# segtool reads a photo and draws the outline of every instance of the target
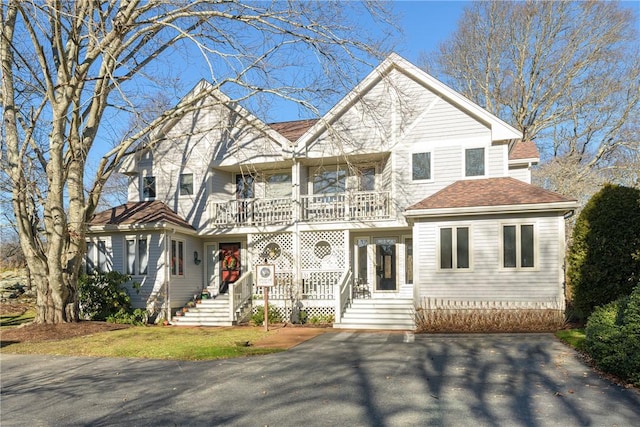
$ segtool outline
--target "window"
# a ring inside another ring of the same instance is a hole
[[[193,174],[189,173],[190,174],[180,174],[179,179],[179,194],[182,196],[189,195],[193,195]]]
[[[440,269],[467,269],[470,267],[469,244],[469,227],[450,227],[450,228],[440,228]]]
[[[370,192],[375,191],[376,187],[376,172],[375,167],[368,167],[360,169],[358,179],[359,177],[359,183],[358,190],[361,191]]]
[[[184,276],[184,242],[177,240],[171,240],[171,276]]]
[[[475,148],[471,149],[465,149],[465,176],[469,177],[476,176],[481,176],[485,175],[485,152],[484,148]]]
[[[143,199],[154,199],[156,196],[155,176],[144,176],[143,179],[142,191],[143,195]]]
[[[347,172],[343,169],[329,170],[318,169],[314,175],[313,180],[313,194],[326,194],[341,193],[345,192]]]
[[[146,238],[137,238],[133,237],[131,238],[127,238],[125,243],[126,249],[126,274],[131,275],[146,275],[147,273],[148,259],[147,242]]]
[[[236,199],[250,199],[254,198],[254,177],[250,175],[238,174],[236,177]]]
[[[91,274],[95,272],[109,272],[109,266],[107,253],[106,242],[102,240],[98,240],[97,242],[87,242],[87,251],[85,257],[86,274]]]
[[[405,268],[406,272],[405,277],[405,283],[410,284],[414,283],[413,282],[413,238],[405,238]]]
[[[431,179],[431,152],[425,152],[423,153],[412,153],[412,180],[427,180]]]
[[[534,256],[535,248],[534,233],[534,226],[529,223],[524,225],[504,225],[502,229],[503,245],[502,264],[504,268],[535,268]]]
[[[290,173],[279,173],[268,176],[266,180],[266,197],[273,198],[290,198],[292,193],[292,178]]]

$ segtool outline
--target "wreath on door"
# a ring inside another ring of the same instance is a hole
[[[229,254],[224,257],[222,266],[223,270],[236,270],[238,266],[238,260],[233,254]]]

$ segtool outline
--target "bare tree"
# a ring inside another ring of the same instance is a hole
[[[637,182],[638,158],[630,153],[637,153],[640,136],[640,52],[635,11],[618,2],[548,2],[529,1],[525,2],[474,2],[464,13],[455,32],[433,56],[421,58],[423,65],[468,97],[521,130],[525,139],[535,140],[545,160],[553,160],[545,172],[572,170],[570,175],[546,181],[554,189],[573,195],[582,180],[588,181],[612,179]]]
[[[76,283],[85,247],[85,227],[99,202],[105,183],[128,152],[142,139],[150,146],[162,136],[162,128],[200,105],[212,92],[221,88],[236,101],[244,101],[260,94],[292,101],[306,109],[342,87],[348,78],[358,76],[360,67],[384,51],[383,46],[355,25],[363,16],[387,29],[393,17],[378,3],[216,1],[212,0],[169,1],[163,0],[47,1],[5,0],[0,7],[0,49],[3,119],[2,173],[9,183],[20,243],[37,289],[37,323],[56,323],[78,320]],[[160,88],[166,92],[180,82],[180,72],[205,63],[212,86],[151,119],[135,112]],[[128,120],[139,121],[101,157],[91,178],[86,176],[89,154],[119,132],[114,125]],[[387,40],[383,31],[372,32],[380,40]]]

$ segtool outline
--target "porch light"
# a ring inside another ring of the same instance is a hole
[[[198,265],[202,262],[201,261],[199,258],[199,255],[197,251],[194,251],[194,262],[197,266]]]

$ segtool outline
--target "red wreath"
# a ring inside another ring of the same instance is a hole
[[[224,257],[223,262],[223,270],[237,270],[238,266],[238,260],[234,255],[230,254]]]

